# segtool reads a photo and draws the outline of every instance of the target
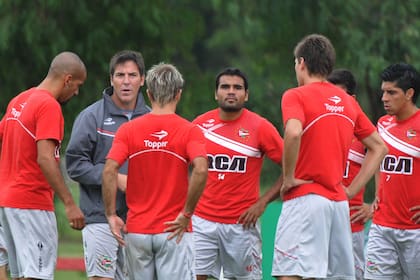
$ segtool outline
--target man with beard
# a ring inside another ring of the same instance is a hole
[[[81,211],[74,201],[61,173],[59,163],[59,150],[64,132],[64,121],[60,105],[65,103],[78,93],[80,87],[87,77],[85,65],[76,54],[69,52],[62,52],[53,59],[46,77],[38,86],[27,90],[12,99],[0,124],[0,143],[1,147],[0,168],[0,180],[2,184],[2,193],[0,197],[0,223],[3,228],[11,277],[16,278],[53,279],[57,255],[58,238],[56,220],[54,212],[54,191],[63,202],[67,218],[71,227],[75,229],[82,229],[84,225],[84,217]]]
[[[218,277],[222,266],[225,277],[239,279],[262,279],[261,265],[262,261],[261,238],[260,227],[258,219],[264,211],[268,203],[279,197],[281,182],[280,177],[276,182],[260,199],[259,195],[260,185],[260,176],[264,155],[280,165],[283,151],[283,141],[275,127],[268,121],[260,116],[244,108],[244,104],[248,99],[249,94],[247,77],[241,70],[234,68],[227,68],[217,75],[215,97],[219,107],[198,117],[193,121],[204,131],[209,163],[209,174],[205,190],[196,208],[193,218],[193,228],[196,256],[196,268],[197,280],[205,279],[209,276]]]

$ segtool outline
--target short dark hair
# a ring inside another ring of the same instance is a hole
[[[220,77],[223,76],[227,75],[228,76],[238,76],[242,78],[244,82],[244,83],[245,90],[248,90],[248,80],[246,74],[239,69],[238,68],[228,67],[221,71],[216,77],[216,89],[217,91],[220,81]]]
[[[350,71],[346,69],[336,69],[331,72],[331,73],[327,78],[328,81],[336,85],[341,85],[346,88],[345,89],[347,93],[351,95],[355,94],[356,88],[356,81],[354,76],[351,71]]]
[[[414,92],[412,100],[415,104],[420,90],[420,76],[416,69],[412,65],[400,62],[400,63],[393,64],[384,69],[380,76],[383,82],[395,82],[397,87],[402,89],[405,93],[409,88],[413,88]]]
[[[303,58],[308,69],[309,75],[320,75],[323,77],[327,77],[331,73],[334,66],[336,57],[335,50],[332,44],[328,38],[322,35],[318,34],[312,34],[303,38],[296,46],[294,50],[294,55],[296,59]]]
[[[112,77],[115,71],[116,65],[121,64],[127,61],[132,61],[137,65],[140,75],[143,76],[145,75],[145,66],[143,57],[141,53],[136,51],[128,50],[124,50],[118,52],[111,58],[109,66],[109,72]]]

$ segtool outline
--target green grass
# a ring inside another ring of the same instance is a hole
[[[57,271],[56,270],[54,279],[61,280],[86,280],[87,278],[85,272],[69,271]]]
[[[81,232],[72,230],[75,232],[66,235],[65,239],[60,236],[59,240],[58,253],[58,257],[78,257],[83,258],[83,245],[82,241]],[[60,271],[56,270],[55,275],[55,279],[60,280],[87,280],[86,272],[74,271]],[[73,229],[62,229],[65,231]],[[69,235],[72,237],[68,238]]]

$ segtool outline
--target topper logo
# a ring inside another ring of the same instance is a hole
[[[212,127],[215,123],[215,120],[214,119],[210,119],[208,120],[204,123],[201,125],[206,128]]]
[[[160,140],[161,140],[168,135],[168,132],[163,130],[161,130],[161,131],[150,134],[150,135],[155,137],[159,139]]]
[[[334,96],[327,99],[333,102],[336,104],[340,103],[341,102],[341,98],[337,96]]]

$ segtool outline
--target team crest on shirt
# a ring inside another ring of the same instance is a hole
[[[409,129],[408,131],[407,129],[406,135],[408,139],[412,139],[416,137],[416,131],[413,129]]]
[[[240,128],[238,131],[238,136],[243,139],[248,139],[250,135],[249,131],[243,128]]]

